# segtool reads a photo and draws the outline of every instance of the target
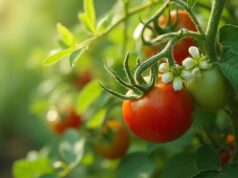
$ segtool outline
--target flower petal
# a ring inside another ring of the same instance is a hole
[[[181,78],[182,77],[178,77],[178,76],[174,78],[173,83],[173,89],[176,91],[178,91],[182,89],[183,87],[183,82]]]
[[[190,47],[189,48],[189,52],[193,58],[197,58],[200,57],[199,49],[197,47],[193,46],[192,46]]]

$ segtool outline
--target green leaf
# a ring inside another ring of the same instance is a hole
[[[37,178],[42,175],[45,174],[49,174],[53,173],[53,169],[49,160],[45,157],[39,157],[35,160],[27,160],[25,159],[16,161],[14,164],[13,168],[13,172],[14,178]]]
[[[150,178],[151,175],[156,165],[151,161],[147,158],[147,154],[143,152],[134,152],[130,154],[123,158],[119,165],[118,170],[118,178]]]
[[[99,128],[101,125],[105,117],[106,113],[106,109],[101,109],[94,115],[96,116],[92,117],[89,121],[87,121],[86,127],[89,128]]]
[[[224,166],[220,174],[220,178],[237,178],[238,176],[238,162],[234,162],[236,163],[227,164]]]
[[[229,48],[231,50],[236,51],[234,52],[238,53],[238,26],[230,25],[227,25],[223,26],[220,30],[219,38],[220,36],[220,41],[225,48]]]
[[[218,178],[218,172],[216,171],[204,171],[202,172],[192,178]],[[227,176],[226,178],[228,178]]]
[[[84,147],[85,141],[82,137],[80,140],[79,134],[74,130],[70,130],[70,128],[65,134],[63,138],[63,140],[60,144],[59,149],[59,151],[61,155],[64,160],[65,161],[71,164],[76,164],[82,159],[84,152]]]
[[[164,178],[190,178],[195,175],[199,172],[196,166],[195,161],[195,154],[191,153],[180,153],[182,154],[178,154],[173,157],[168,161],[164,170]]]
[[[71,54],[69,58],[71,66],[74,67],[76,63],[84,52],[85,52],[87,48],[82,48],[80,49],[79,49],[75,51]]]
[[[222,56],[222,62],[219,63],[221,70],[226,77],[235,89],[238,89],[238,57],[238,53],[235,52],[225,48],[223,51]]]
[[[80,13],[79,16],[80,21],[81,21],[88,31],[92,32],[93,34],[96,30],[96,18],[94,5],[93,0],[84,0],[84,13]]]
[[[54,64],[60,60],[64,57],[72,53],[75,49],[76,48],[72,47],[67,49],[54,52],[53,54],[48,57],[43,61],[43,65],[50,65]]]
[[[187,0],[187,3],[188,5],[191,9],[196,5],[197,1],[198,0]]]
[[[57,175],[53,174],[45,174],[43,175],[42,175],[38,178],[59,178]]]
[[[110,26],[113,18],[113,15],[107,14],[107,15],[100,19],[97,25],[97,32],[103,32],[106,28]]]
[[[71,33],[69,29],[68,29],[60,23],[58,23],[57,26],[57,30],[60,36],[62,41],[69,47],[71,47],[75,45],[74,37],[72,33]]]
[[[83,89],[79,94],[77,98],[76,107],[76,109],[78,113],[82,113],[86,111],[91,104],[99,97],[102,91],[102,89],[99,85],[99,80],[93,80],[83,88]]]
[[[212,170],[213,171],[218,171],[220,168],[220,161],[218,156],[216,152],[212,147],[205,146],[200,148],[199,148],[196,153],[196,164],[199,170],[202,171]]]

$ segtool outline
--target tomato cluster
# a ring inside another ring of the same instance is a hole
[[[178,10],[178,12],[176,11],[171,11],[170,15],[170,19],[171,23],[176,23],[174,31],[175,30],[176,31],[180,30],[184,28],[193,31],[197,31],[196,27],[194,23],[191,19],[187,12],[182,10]],[[175,44],[173,50],[173,54],[175,61],[179,64],[187,57],[189,56],[188,48],[195,45],[193,39],[189,37],[190,38],[186,38],[182,39]],[[150,57],[158,53],[159,51],[159,49],[155,46],[146,46],[146,44],[143,48],[144,52],[146,57]],[[165,26],[168,21],[168,18],[165,16],[161,16],[158,20],[158,25],[162,27]]]

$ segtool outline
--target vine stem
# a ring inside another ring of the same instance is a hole
[[[208,53],[210,57],[210,60],[213,62],[217,61],[217,57],[216,40],[217,33],[220,17],[221,19],[222,12],[224,8],[226,0],[213,0],[212,5],[211,12],[208,23],[206,33],[206,42]]]
[[[128,12],[126,17],[124,14],[124,16],[120,18],[120,19],[110,26],[104,31],[101,33],[94,36],[93,37],[86,40],[77,45],[77,48],[81,48],[85,46],[89,46],[95,41],[105,36],[111,32],[113,30],[119,25],[132,16],[144,10],[157,4],[161,3],[161,1],[150,1],[150,2],[136,7],[129,10],[128,8]]]

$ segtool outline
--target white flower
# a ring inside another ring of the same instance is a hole
[[[172,81],[174,76],[173,77],[173,73],[172,72],[168,72],[162,75],[162,82],[164,83],[168,83]]]
[[[178,91],[182,89],[183,87],[183,83],[182,78],[177,76],[177,77],[174,78],[173,83],[173,89],[176,91]]]
[[[186,69],[188,70],[194,67],[195,63],[194,59],[190,57],[187,58],[182,61],[182,64],[185,68]]]
[[[144,26],[141,22],[136,28],[133,34],[134,39],[139,39],[143,29]]]
[[[212,64],[208,62],[210,61],[206,60],[204,61],[200,61],[199,66],[201,69],[208,69],[212,67]]]
[[[201,75],[200,68],[199,67],[195,67],[192,71],[192,76],[195,77],[200,77]]]
[[[191,71],[186,70],[182,70],[181,74],[180,75],[183,79],[188,80],[192,79],[193,77],[193,73],[192,75]]]
[[[193,46],[192,45],[189,49],[189,51],[190,55],[194,58],[199,58],[200,56],[199,49],[197,47]]]
[[[159,72],[164,73],[168,72],[169,71],[169,67],[168,63],[161,63],[159,66]]]

